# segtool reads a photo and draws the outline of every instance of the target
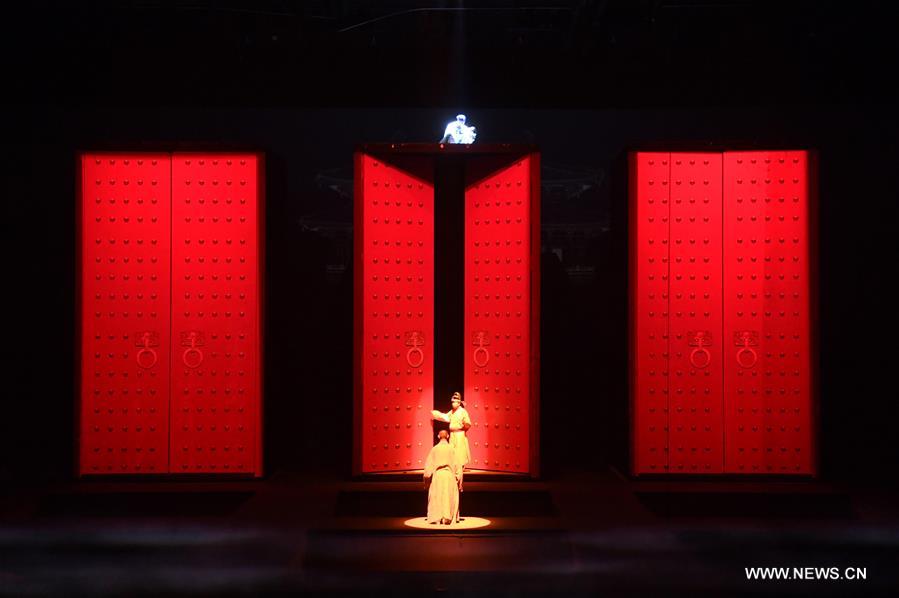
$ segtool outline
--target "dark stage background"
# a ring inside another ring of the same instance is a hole
[[[75,161],[78,150],[258,150],[266,153],[265,469],[349,475],[352,425],[352,151],[358,142],[436,141],[456,112],[464,111],[478,128],[478,142],[537,143],[542,153],[542,311],[541,436],[543,471],[548,478],[566,470],[625,469],[628,448],[624,154],[629,149],[809,148],[820,151],[820,453],[823,478],[877,484],[895,478],[897,457],[895,248],[899,117],[891,90],[897,43],[875,3],[831,8],[809,3],[548,2],[546,12],[520,3],[502,3],[514,13],[412,13],[355,27],[379,11],[363,3],[271,3],[174,4],[168,9],[139,4],[99,4],[9,15],[3,50],[10,67],[5,103],[5,242],[4,407],[0,476],[7,481],[66,479],[72,475],[74,457]]]

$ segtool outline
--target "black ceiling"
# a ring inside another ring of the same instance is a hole
[[[897,99],[892,85],[899,42],[885,3],[859,2],[849,3],[695,0],[489,0],[478,2],[345,1],[340,2],[216,1],[189,2],[42,3],[6,13],[3,49],[11,82],[5,101],[122,105],[311,106],[380,106],[579,107],[711,106],[889,102]]]

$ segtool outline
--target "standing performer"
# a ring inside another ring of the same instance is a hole
[[[424,470],[424,480],[425,486],[428,490],[428,504],[426,520],[431,524],[450,524],[458,519],[459,503],[459,487],[461,483],[462,469],[455,457],[454,451],[448,442],[449,434],[446,430],[440,430],[438,434],[438,442],[430,451],[427,457]]]
[[[463,405],[463,401],[459,392],[454,392],[451,401],[451,410],[445,413],[436,410],[432,411],[432,419],[448,423],[450,435],[449,443],[455,451],[459,463],[463,469],[469,464],[471,459],[469,445],[467,437],[467,431],[471,426],[471,421],[469,415]]]
[[[449,423],[449,444],[453,449],[455,458],[459,468],[458,485],[459,492],[463,492],[463,480],[465,467],[469,464],[471,459],[469,445],[467,437],[467,431],[471,426],[471,420],[466,410],[462,405],[462,400],[460,392],[454,392],[451,399],[451,410],[445,413],[436,410],[432,410],[432,419]],[[461,519],[458,506],[455,512],[455,521],[459,523]]]

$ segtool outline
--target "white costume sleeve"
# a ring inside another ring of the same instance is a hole
[[[425,464],[423,477],[426,479],[430,478],[433,474],[435,469],[434,460],[434,452],[433,447],[429,452]]]

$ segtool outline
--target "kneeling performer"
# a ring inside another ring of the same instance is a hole
[[[462,476],[462,467],[458,464],[453,447],[448,443],[449,433],[445,430],[440,430],[438,434],[438,442],[430,451],[427,457],[424,470],[424,482],[428,492],[427,521],[431,524],[450,524],[457,520],[459,503],[459,487]]]

